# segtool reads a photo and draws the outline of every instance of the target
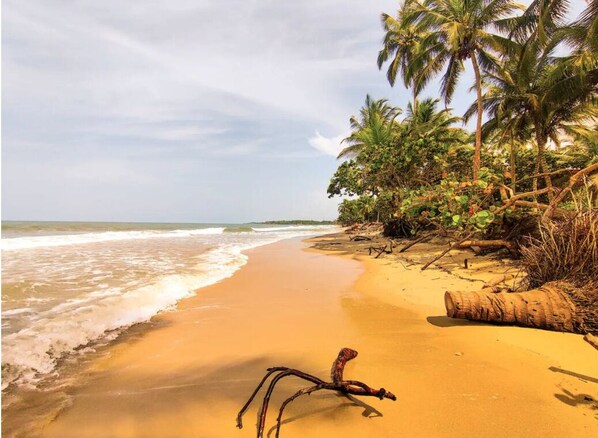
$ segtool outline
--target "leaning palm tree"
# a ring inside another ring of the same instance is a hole
[[[367,95],[359,117],[354,116],[350,117],[351,135],[344,139],[343,142],[349,144],[339,153],[338,158],[344,158],[352,156],[356,156],[365,148],[369,146],[382,145],[388,145],[392,137],[395,121],[401,110],[388,104],[388,99],[380,99],[376,100]]]
[[[505,38],[489,32],[501,19],[508,17],[521,6],[510,0],[413,0],[411,19],[415,22],[419,31],[423,34],[428,34],[440,44],[427,44],[422,55],[432,58],[440,65],[447,65],[441,84],[441,93],[446,103],[450,102],[459,78],[464,69],[464,61],[470,60],[475,74],[475,87],[477,95],[477,117],[473,171],[474,180],[478,176],[480,165],[482,141],[482,78],[481,67],[485,70],[491,70],[496,61],[490,50],[506,43]]]

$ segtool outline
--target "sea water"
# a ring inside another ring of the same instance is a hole
[[[174,309],[179,300],[201,292],[201,288],[231,276],[247,262],[246,250],[290,238],[324,234],[339,230],[333,226],[303,226],[176,224],[31,222],[3,222],[2,230],[2,391],[20,387],[33,388],[40,383],[59,374],[59,364],[66,357],[75,357],[111,341],[133,324],[147,321],[156,314]]]

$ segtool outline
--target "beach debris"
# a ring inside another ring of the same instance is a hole
[[[445,305],[448,317],[480,321],[507,324],[550,330],[584,334],[589,333],[598,333],[598,291],[593,285],[583,288],[565,281],[557,281],[547,283],[538,288],[522,292],[494,292],[488,288],[472,292],[449,291],[445,293]]]
[[[371,237],[367,236],[359,235],[357,235],[350,238],[351,239],[349,240],[357,242],[360,241],[371,241],[372,239]]]
[[[380,257],[383,253],[388,254],[392,254],[394,245],[392,239],[391,241],[390,239],[389,244],[384,245],[384,247],[378,247],[370,246],[369,249],[369,255],[372,255],[373,252],[378,254],[375,257],[376,259]]]
[[[443,257],[451,251],[455,249],[465,249],[470,248],[474,249],[489,248],[504,248],[508,249],[512,256],[518,255],[518,247],[512,242],[505,240],[474,240],[470,239],[474,233],[473,232],[466,235],[467,236],[453,244],[422,266],[421,271],[426,270],[431,265]],[[467,266],[465,266],[466,270]]]
[[[331,382],[326,382],[317,377],[298,370],[286,367],[276,367],[268,368],[267,372],[237,416],[237,428],[243,428],[242,417],[261,388],[270,376],[277,373],[268,387],[261,406],[257,428],[257,438],[263,437],[268,404],[276,383],[281,379],[288,376],[295,376],[315,384],[298,391],[282,403],[277,419],[276,432],[276,437],[279,436],[283,412],[287,405],[302,395],[307,395],[320,390],[337,391],[344,395],[367,396],[377,397],[381,399],[387,398],[396,401],[396,396],[383,388],[375,389],[359,381],[343,380],[343,374],[346,363],[357,356],[358,352],[349,348],[342,348],[333,363],[331,371]]]
[[[461,244],[469,239],[473,234],[474,233],[470,233],[467,235],[459,241],[450,246],[441,253],[428,262],[424,265],[421,268],[422,271],[425,270],[431,265],[438,260],[443,257],[449,252],[453,249],[457,248]]]
[[[402,253],[406,251],[413,246],[419,243],[423,243],[428,241],[437,235],[434,233],[433,233],[426,235],[422,236],[405,245],[404,247],[399,250],[399,253]]]

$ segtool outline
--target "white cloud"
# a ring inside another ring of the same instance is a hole
[[[337,157],[342,150],[344,149],[345,145],[341,144],[342,140],[348,136],[348,134],[342,134],[334,137],[328,138],[323,136],[316,130],[315,136],[308,139],[310,146],[319,151],[327,155]]]

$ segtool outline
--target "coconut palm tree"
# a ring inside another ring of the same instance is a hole
[[[432,57],[433,51],[427,46],[439,43],[418,29],[414,20],[416,16],[412,0],[406,0],[400,6],[396,18],[384,12],[381,16],[382,25],[385,32],[383,47],[379,52],[377,62],[378,68],[381,69],[384,63],[390,60],[386,75],[391,86],[395,86],[397,75],[401,77],[404,87],[412,89],[413,106],[417,106],[417,97],[430,79],[431,75],[439,69],[438,61]]]
[[[367,95],[359,117],[354,116],[350,117],[351,135],[344,139],[343,142],[349,144],[339,153],[338,158],[345,158],[358,155],[361,150],[368,146],[389,144],[392,137],[395,120],[402,111],[398,108],[390,106],[387,99],[382,99],[376,100]]]
[[[491,70],[496,61],[490,50],[504,43],[505,38],[490,33],[491,28],[520,7],[511,0],[413,0],[410,10],[410,20],[414,21],[419,32],[423,35],[429,35],[428,39],[433,38],[438,44],[429,43],[425,45],[422,56],[435,60],[436,71],[430,73],[440,72],[440,66],[447,66],[441,84],[441,93],[446,103],[450,102],[459,78],[464,69],[464,61],[470,60],[475,74],[475,87],[477,95],[477,116],[473,172],[474,180],[479,174],[482,141],[482,76],[481,69]]]
[[[408,105],[405,119],[403,121],[408,131],[429,135],[434,135],[438,141],[449,141],[453,140],[455,131],[462,135],[462,129],[451,127],[456,123],[461,122],[462,118],[452,115],[452,110],[445,107],[439,111],[437,108],[440,99],[427,98],[422,101],[418,101],[414,104],[410,103]]]
[[[595,85],[598,85],[598,0],[591,0],[586,8],[574,23],[559,30],[563,37],[563,41],[571,47],[572,52],[567,58],[565,65],[572,71],[580,77],[580,80],[589,81]]]
[[[595,89],[591,82],[581,80],[580,76],[566,67],[569,58],[554,56],[560,40],[559,33],[555,32],[552,37],[543,44],[539,43],[536,35],[532,32],[526,41],[510,46],[501,63],[493,72],[486,72],[486,91],[482,99],[482,106],[491,118],[484,126],[484,130],[489,132],[503,129],[523,135],[532,130],[538,153],[537,168],[543,173],[546,187],[551,188],[552,184],[545,156],[546,147],[549,139],[557,145],[562,134],[582,127],[598,116]],[[466,113],[465,117],[471,117],[475,112],[473,104]],[[534,178],[534,189],[538,187]]]

